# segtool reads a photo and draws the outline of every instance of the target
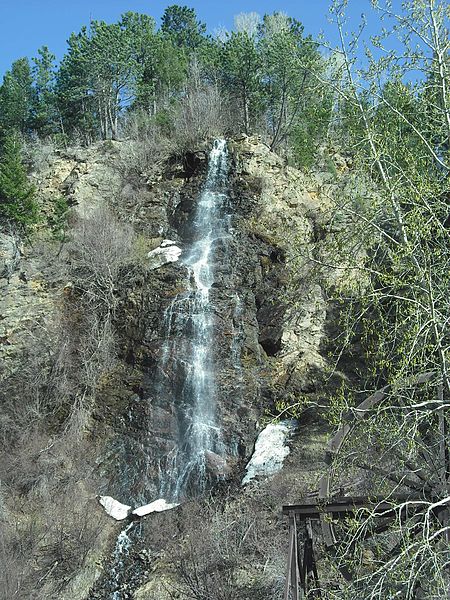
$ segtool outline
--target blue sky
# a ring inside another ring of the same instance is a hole
[[[298,19],[304,24],[306,32],[316,36],[322,29],[332,42],[336,42],[335,33],[327,21],[328,0],[214,0],[207,1],[195,0],[190,1],[132,0],[0,0],[0,22],[2,26],[2,34],[0,40],[0,77],[8,69],[13,61],[22,56],[36,56],[38,48],[46,44],[59,60],[64,53],[67,39],[72,31],[78,31],[83,24],[88,24],[91,18],[111,22],[116,21],[122,13],[130,10],[149,14],[156,18],[158,22],[166,6],[177,3],[195,8],[200,19],[206,23],[210,32],[221,25],[231,30],[233,22],[233,16],[241,12],[255,11],[261,14],[282,11]],[[350,0],[349,9],[354,24],[362,12],[368,12],[370,8],[370,0]]]

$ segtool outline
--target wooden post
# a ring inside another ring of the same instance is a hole
[[[293,531],[292,520],[293,518],[291,513],[289,516],[289,545],[287,566],[286,577],[286,582],[284,600],[289,600],[292,576],[291,572],[292,556],[294,544],[293,535]]]
[[[300,573],[303,569],[299,565],[298,542],[296,517],[295,513],[289,513],[289,549],[286,581],[285,594],[285,600],[300,600],[299,580],[301,576]]]

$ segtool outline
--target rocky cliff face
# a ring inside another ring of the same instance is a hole
[[[291,389],[298,392],[308,392],[318,381],[317,377],[325,365],[321,350],[325,337],[326,303],[321,287],[308,276],[307,268],[302,260],[302,248],[310,246],[315,239],[315,227],[325,219],[329,205],[326,196],[319,196],[316,183],[308,179],[300,172],[286,165],[264,145],[252,139],[245,138],[234,145],[237,159],[236,178],[245,184],[250,178],[259,181],[261,192],[247,226],[251,236],[271,244],[269,254],[260,253],[260,261],[265,284],[261,294],[257,292],[257,317],[259,325],[259,341],[268,356],[277,356],[278,377],[277,381],[287,392]],[[289,293],[295,288],[295,301]]]
[[[279,512],[279,502],[293,500],[315,481],[321,466],[318,457],[324,441],[324,429],[310,420],[302,423],[284,472],[255,488],[242,492],[237,489],[263,419],[274,412],[276,402],[294,402],[307,395],[318,397],[326,363],[325,355],[327,306],[323,291],[299,256],[299,249],[314,240],[317,226],[325,217],[328,205],[316,183],[290,167],[255,138],[243,137],[229,141],[231,160],[228,209],[233,236],[227,247],[219,245],[213,250],[216,276],[212,291],[218,419],[221,424],[228,468],[225,483],[212,456],[209,466],[209,482],[220,498],[225,488],[235,490],[222,508],[230,519],[234,510],[250,515],[259,510],[259,538],[283,536]],[[149,502],[158,496],[159,466],[176,441],[173,408],[156,385],[164,335],[164,314],[174,297],[186,286],[186,270],[178,261],[151,270],[143,255],[168,238],[183,248],[189,240],[189,226],[206,171],[206,148],[198,149],[150,180],[128,176],[121,168],[121,146],[117,143],[59,156],[36,176],[44,206],[49,195],[63,194],[73,206],[75,218],[83,219],[97,206],[108,203],[121,220],[133,225],[141,254],[128,257],[113,295],[117,304],[112,317],[117,346],[117,360],[99,385],[85,430],[86,468],[99,494],[109,494],[128,504]],[[52,251],[44,240],[25,250],[8,234],[1,235],[1,326],[0,348],[6,369],[14,369],[15,362],[35,331],[46,326],[58,311],[76,311],[77,302],[65,269],[51,264]],[[187,586],[181,571],[169,570],[171,539],[187,545],[194,519],[215,520],[211,513],[190,503],[173,515],[169,513],[142,522],[130,554],[123,563],[120,579],[122,598],[163,599],[171,585]],[[78,571],[58,592],[44,580],[45,598],[109,598],[112,592],[110,556],[117,530],[104,516],[91,495],[84,507],[102,521],[105,530]],[[249,558],[247,574],[233,570],[234,582],[251,597],[270,597],[253,592],[279,585],[282,569],[278,546],[271,549],[275,570],[258,567],[258,558]],[[64,247],[57,260],[70,267],[71,255]]]
[[[273,407],[276,400],[314,391],[324,366],[321,348],[325,335],[326,304],[319,286],[305,282],[302,288],[303,294],[296,307],[288,309],[292,264],[300,237],[306,245],[313,235],[312,219],[319,219],[324,207],[307,192],[305,180],[299,172],[283,165],[282,161],[256,140],[246,138],[230,143],[232,155],[232,176],[229,193],[233,235],[229,247],[215,247],[216,279],[213,290],[215,365],[218,396],[219,420],[223,425],[224,440],[230,462],[238,470],[251,454],[260,418]],[[163,315],[174,297],[186,284],[186,274],[183,267],[176,262],[153,271],[140,283],[127,282],[124,300],[119,311],[125,353],[124,358],[140,384],[129,390],[128,403],[124,405],[122,435],[113,437],[103,466],[110,475],[109,491],[121,497],[147,501],[158,494],[157,484],[159,460],[171,449],[176,431],[170,404],[156,385],[164,330]],[[158,218],[157,225],[162,236],[178,242],[181,247],[187,242],[186,224],[192,221],[195,202],[204,174],[204,157],[202,153],[196,174],[180,186],[165,191],[165,219]],[[115,477],[117,464],[126,477]],[[145,227],[152,228],[151,221]]]

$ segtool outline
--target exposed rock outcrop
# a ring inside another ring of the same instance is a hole
[[[315,227],[326,219],[330,205],[330,198],[320,194],[315,183],[299,171],[284,164],[282,159],[270,151],[268,147],[256,138],[244,137],[231,145],[236,157],[235,179],[238,189],[245,195],[252,194],[252,186],[257,188],[258,194],[253,193],[254,212],[250,214],[246,227],[249,235],[265,243],[266,251],[260,254],[262,282],[256,289],[257,316],[259,333],[259,342],[268,356],[277,356],[277,367],[274,373],[276,387],[280,386],[286,396],[313,391],[326,365],[323,348],[326,337],[327,304],[322,288],[309,276],[310,264],[303,260],[301,249],[311,244],[315,236]]]
[[[16,235],[4,233],[0,237],[0,279],[4,279],[9,280],[14,272],[16,271],[20,263],[20,258],[21,254],[20,249],[20,241]]]
[[[23,355],[25,350],[32,352],[38,350],[33,343],[33,338],[41,328],[45,328],[54,321],[56,306],[58,299],[58,293],[55,289],[59,276],[50,262],[45,250],[38,254],[35,249],[25,245],[14,236],[0,232],[0,271],[0,339],[0,372],[3,376],[12,372],[19,367],[18,361]]]

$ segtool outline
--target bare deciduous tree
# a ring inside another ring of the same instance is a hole
[[[129,263],[133,241],[133,231],[131,226],[119,222],[110,209],[105,206],[101,206],[94,209],[75,224],[71,246],[72,256],[72,274],[76,285],[82,291],[85,301],[102,311],[110,314],[114,312],[116,305],[116,293],[119,280],[120,268]]]
[[[251,37],[256,36],[258,32],[258,28],[261,22],[261,17],[258,13],[254,12],[244,13],[242,12],[234,17],[234,27],[237,32],[246,33]]]
[[[178,148],[182,150],[192,149],[200,142],[223,135],[227,127],[226,107],[219,89],[216,85],[203,80],[201,68],[195,60],[191,65],[189,83],[185,88],[183,97],[174,118],[175,138]]]

